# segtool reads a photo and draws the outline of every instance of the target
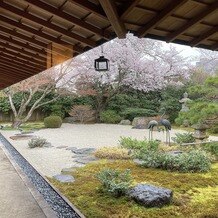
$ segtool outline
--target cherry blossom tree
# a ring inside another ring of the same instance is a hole
[[[25,80],[11,86],[5,89],[4,92],[8,98],[14,117],[13,124],[12,122],[12,127],[16,128],[25,122],[29,120],[34,111],[44,105],[48,104],[57,100],[62,93],[65,88],[67,84],[72,78],[78,76],[72,73],[71,69],[76,66],[77,63],[71,60],[43,72]],[[15,103],[14,98],[17,93],[21,93],[21,101],[18,107]],[[54,98],[50,99],[46,97],[51,93],[55,93]]]
[[[110,70],[106,72],[96,72],[93,65],[94,59],[99,57],[101,55],[101,47],[96,48],[82,55],[75,58],[75,61],[79,61],[81,63],[80,67],[80,77],[75,83],[74,87],[76,87],[77,93],[81,95],[96,95],[96,105],[97,115],[104,109],[110,99],[115,95],[127,88],[138,90],[145,92],[162,89],[169,83],[174,82],[175,78],[188,78],[189,67],[188,60],[181,55],[179,51],[176,50],[174,46],[170,46],[168,49],[164,48],[164,43],[152,40],[144,39],[139,39],[128,33],[126,39],[116,39],[103,45],[103,55],[110,60]]]

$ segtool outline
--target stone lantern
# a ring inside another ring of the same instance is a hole
[[[194,130],[195,130],[193,135],[196,140],[201,140],[201,141],[209,137],[208,136],[206,133],[206,131],[209,127],[205,124],[196,124],[191,127],[194,128]]]

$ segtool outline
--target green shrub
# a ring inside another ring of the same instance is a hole
[[[95,156],[99,158],[112,159],[130,159],[131,157],[128,150],[124,148],[112,147],[105,147],[98,149],[94,154]]]
[[[43,147],[45,145],[49,143],[46,141],[46,139],[38,137],[35,138],[33,138],[28,142],[28,146],[31,148],[39,147]]]
[[[100,121],[106,123],[113,123],[111,124],[119,123],[121,120],[122,119],[119,114],[116,113],[118,112],[111,110],[107,110],[100,113]]]
[[[217,158],[218,156],[218,142],[211,142],[213,143],[202,144],[202,148],[208,152],[212,153],[211,154],[216,156]]]
[[[203,151],[197,150],[193,150],[187,153],[184,153],[175,158],[175,162],[178,160],[179,169],[178,170],[182,172],[205,172],[209,171],[211,164],[210,159],[207,154]]]
[[[160,143],[161,142],[155,141],[149,141],[143,140],[139,140],[129,137],[121,137],[119,141],[120,144],[122,148],[131,149],[142,149],[157,150]]]
[[[147,149],[146,153],[141,151],[137,157],[143,160],[143,166],[144,166],[148,168],[159,168],[167,170],[183,172],[205,172],[209,171],[211,164],[210,158],[209,157],[204,151],[198,150],[193,150],[189,152],[183,153],[179,155],[172,155],[168,153],[149,151]]]
[[[132,121],[135,117],[149,117],[156,116],[157,114],[154,110],[142,108],[128,108],[124,110],[121,114],[125,119],[128,119]]]
[[[102,183],[103,189],[105,191],[111,194],[116,197],[118,197],[124,195],[129,188],[132,182],[131,175],[131,171],[129,170],[128,169],[123,172],[111,169],[107,169],[103,170],[99,173],[96,176],[98,180]]]
[[[46,117],[44,120],[44,124],[46,128],[60,128],[62,124],[62,120],[61,117],[57,116],[48,116],[50,117]]]
[[[55,104],[51,106],[51,114],[49,115],[54,116],[58,116],[62,118],[64,117],[65,113],[62,107],[62,105]]]
[[[211,127],[208,131],[210,133],[214,134],[218,134],[218,124],[216,125]]]
[[[209,119],[213,119],[217,117],[218,111],[218,104],[215,102],[194,102],[190,103],[190,110],[187,112],[180,112],[178,118],[176,118],[175,122],[179,125],[183,124],[184,120],[187,120],[191,123],[189,124],[204,123]]]
[[[180,144],[185,143],[190,143],[195,142],[195,139],[192,133],[176,133],[176,135],[175,133],[176,137],[172,137],[172,140],[176,143]]]

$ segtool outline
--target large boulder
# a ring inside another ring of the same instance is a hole
[[[73,117],[66,117],[63,119],[63,123],[75,123],[76,121],[77,120]]]
[[[156,117],[135,117],[132,122],[132,124],[133,128],[138,129],[147,129],[148,123],[152,120],[156,120]]]
[[[119,124],[120,125],[131,125],[131,121],[127,119],[125,120],[121,120]]]
[[[130,198],[135,200],[138,203],[144,205],[142,206],[151,207],[161,207],[170,203],[173,195],[173,193],[171,190],[164,188],[158,187],[151,185],[143,184],[139,184],[134,187],[130,189],[127,193],[127,194]]]

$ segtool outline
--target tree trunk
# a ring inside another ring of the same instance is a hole
[[[17,118],[16,117],[12,123],[11,127],[14,128],[19,128],[19,127],[23,122],[21,119]]]

